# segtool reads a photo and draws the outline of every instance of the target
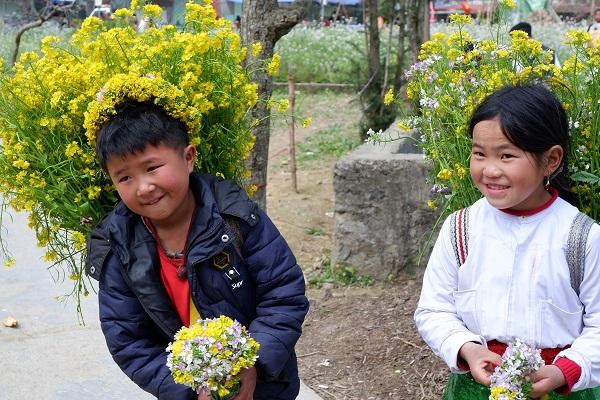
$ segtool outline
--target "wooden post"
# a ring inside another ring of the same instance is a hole
[[[295,81],[293,75],[289,74],[287,75],[288,82],[288,96],[289,106],[288,110],[289,118],[289,147],[290,165],[290,169],[292,181],[292,187],[295,192],[298,193],[297,180],[296,155],[295,138],[295,120],[294,116],[295,102]]]

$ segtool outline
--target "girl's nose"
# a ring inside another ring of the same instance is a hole
[[[494,164],[490,164],[485,167],[483,172],[485,176],[492,178],[496,178],[500,176],[501,176],[502,172],[500,168],[499,168]]]

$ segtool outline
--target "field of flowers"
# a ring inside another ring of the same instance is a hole
[[[317,27],[303,24],[296,27],[276,44],[276,51],[282,55],[282,62],[279,74],[274,78],[279,81],[286,81],[288,72],[293,74],[297,82],[340,83],[352,84],[360,80],[359,70],[366,66],[365,33],[362,25],[339,25],[328,27]],[[584,24],[565,23],[560,25],[553,23],[532,23],[534,37],[545,45],[555,50],[561,61],[567,59],[571,50],[564,42],[564,34],[573,29],[586,29]],[[50,22],[26,32],[22,38],[21,51],[37,50],[42,38],[49,35],[68,36],[72,31],[68,29],[60,29],[58,25]],[[10,59],[14,45],[15,27],[0,26],[0,57],[6,60]],[[489,39],[497,34],[498,26],[480,22],[468,26],[464,29],[476,40]],[[453,28],[449,23],[437,22],[431,25],[431,32],[449,33]],[[388,34],[384,31],[381,36],[383,41],[387,40]],[[386,47],[385,43],[381,47],[383,52]],[[397,40],[394,34],[393,43]]]

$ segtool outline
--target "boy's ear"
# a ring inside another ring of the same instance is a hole
[[[555,173],[556,170],[561,166],[564,154],[563,148],[558,145],[553,145],[550,149],[546,151],[546,176],[550,176]]]
[[[185,160],[188,167],[188,171],[191,173],[194,170],[197,153],[197,151],[194,145],[190,144],[184,148],[184,152],[183,155]]]

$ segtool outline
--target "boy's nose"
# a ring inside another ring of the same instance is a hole
[[[143,182],[145,183],[141,183],[138,188],[138,196],[143,196],[148,194],[154,191],[156,187],[155,184]]]

